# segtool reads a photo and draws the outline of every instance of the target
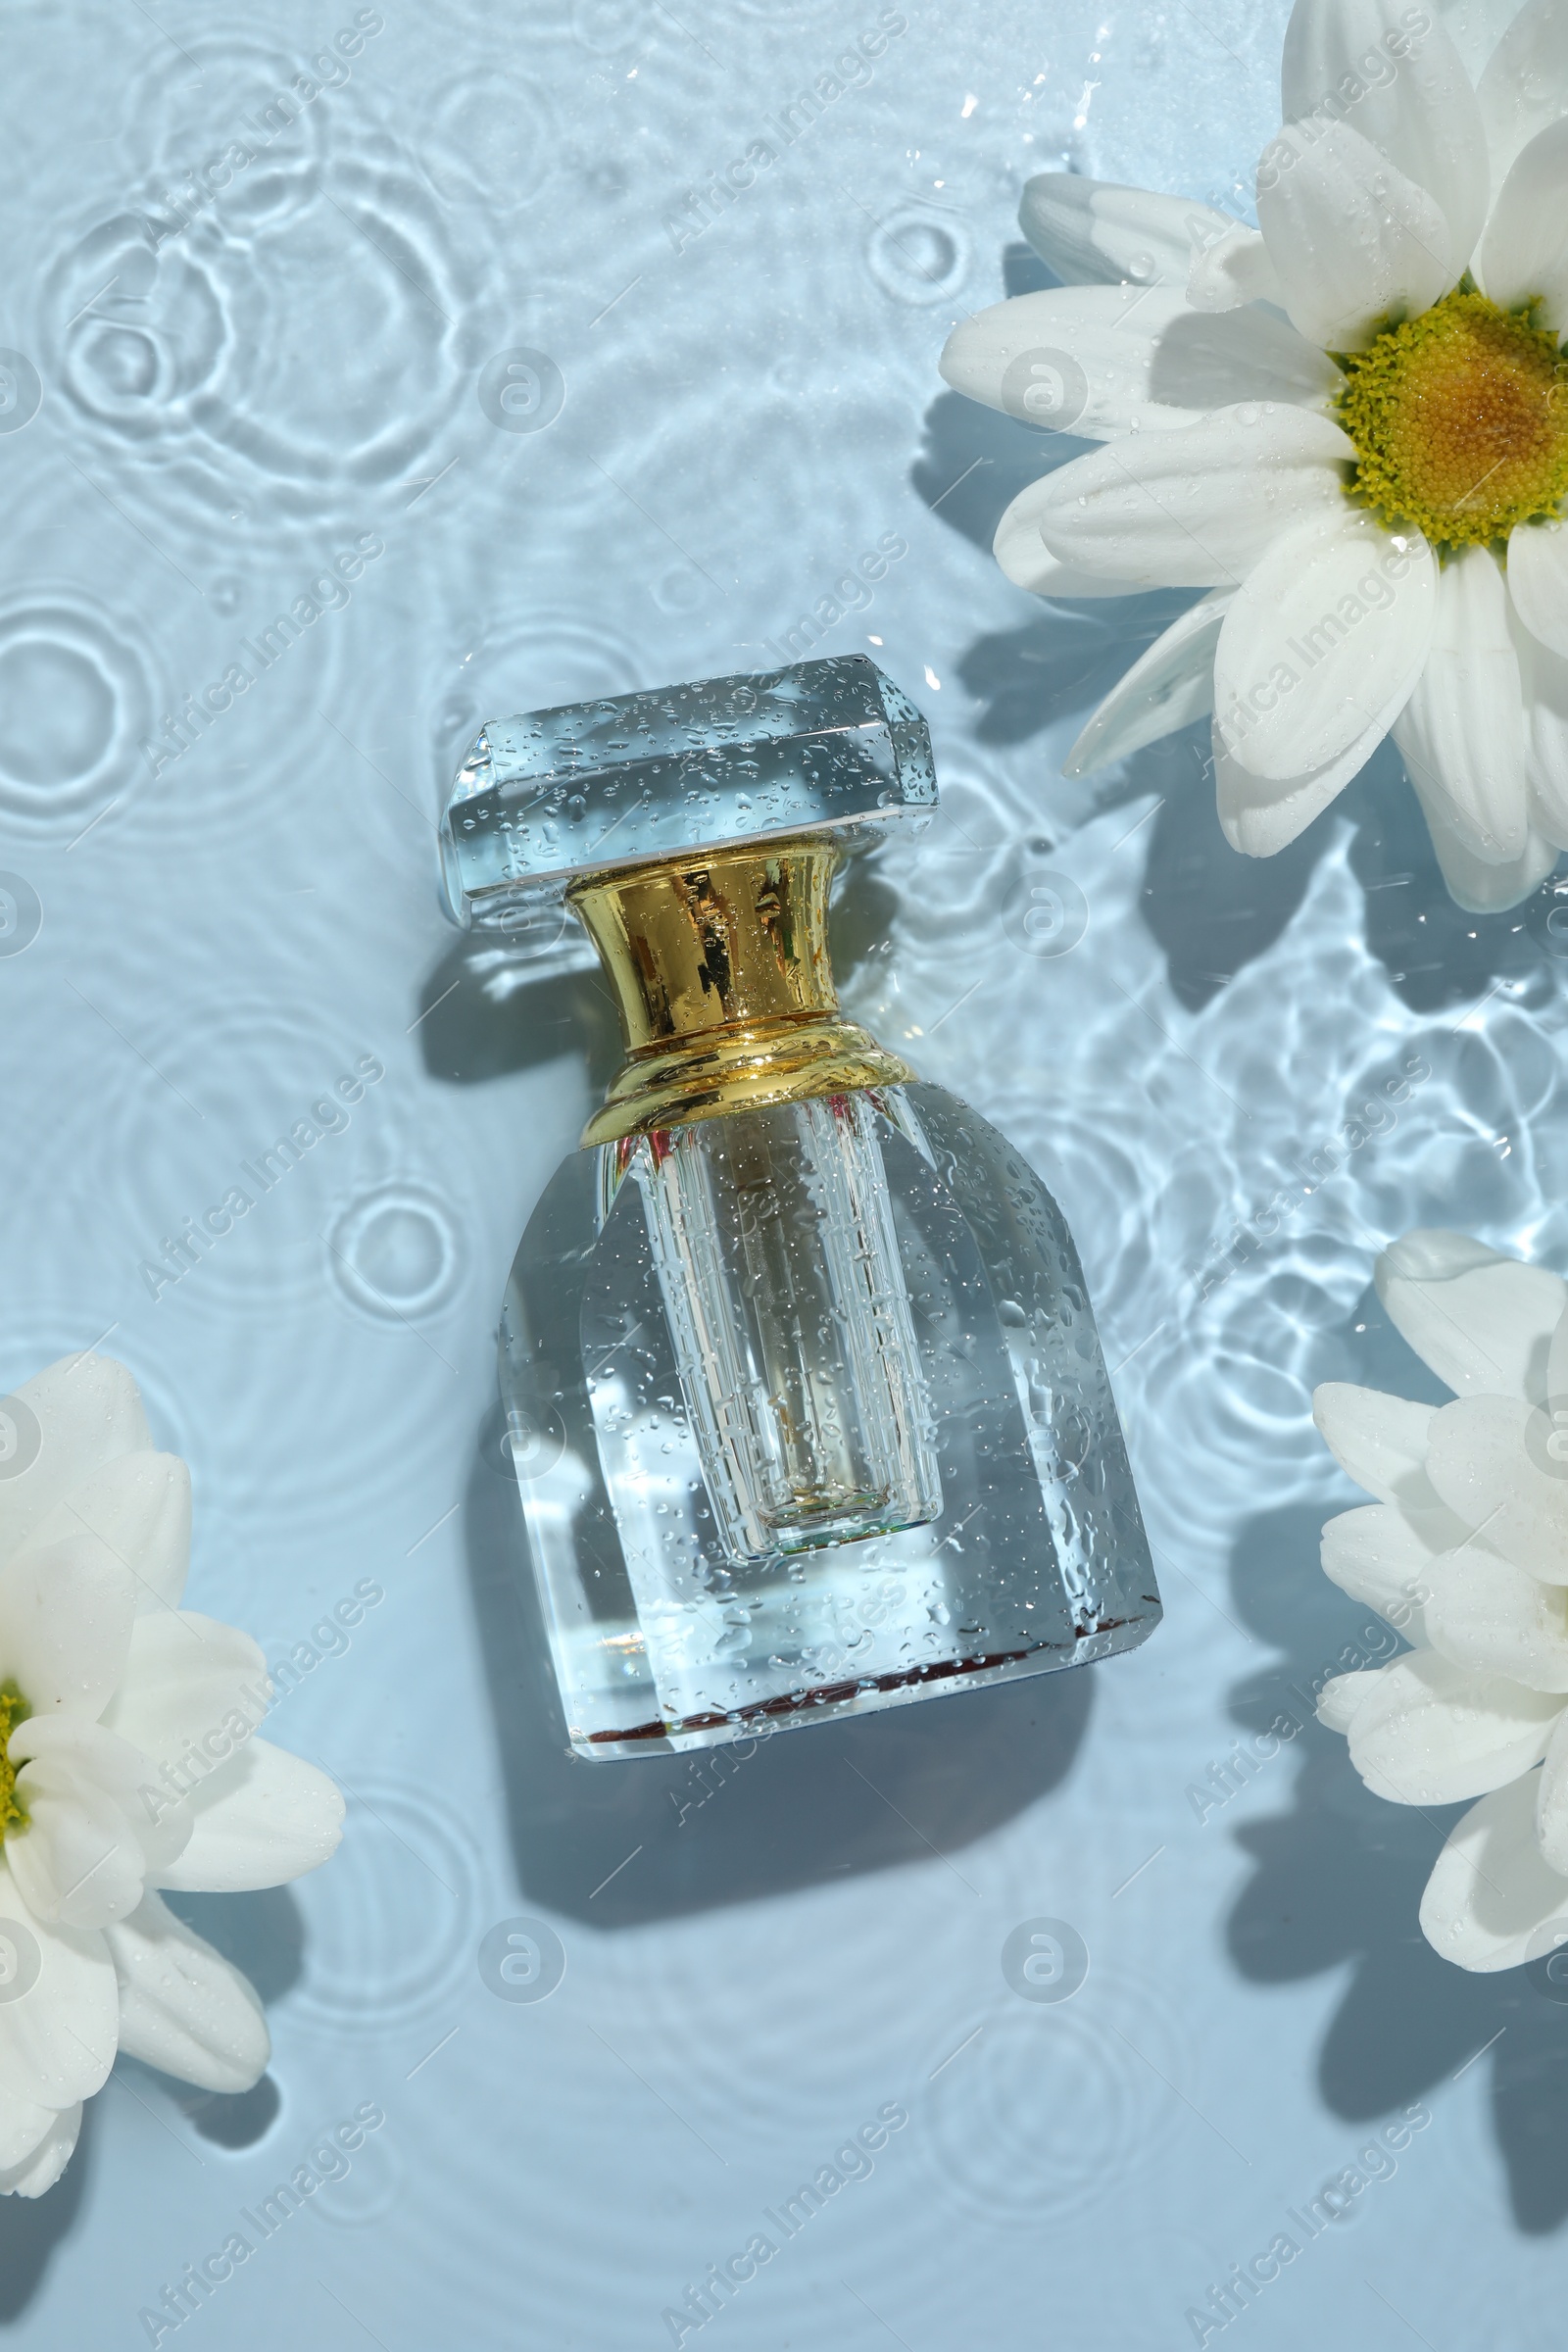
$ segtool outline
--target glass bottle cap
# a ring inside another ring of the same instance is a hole
[[[584,876],[677,858],[682,854],[826,831],[847,851],[866,846],[892,823],[927,822],[937,804],[937,790],[928,730],[915,706],[867,657],[855,655],[520,714],[486,723],[458,772],[442,825],[443,867],[450,909],[460,925],[512,932],[560,927],[557,913],[567,886]]]

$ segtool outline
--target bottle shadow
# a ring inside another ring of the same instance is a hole
[[[1093,1693],[1087,1671],[1054,1674],[822,1726],[807,1726],[689,1756],[588,1762],[573,1755],[555,1684],[499,1402],[486,1419],[466,1496],[464,1519],[469,1578],[500,1750],[513,1854],[521,1889],[546,1909],[611,1931],[914,1862],[946,1861],[1051,1790],[1064,1778],[1087,1728]]]
[[[1322,1510],[1297,1506],[1260,1513],[1244,1526],[1232,1555],[1231,1580],[1236,1615],[1277,1655],[1232,1691],[1231,1718],[1245,1736],[1223,1775],[1234,1787],[1222,1805],[1276,1766],[1258,1755],[1282,1718],[1302,1728],[1278,1751],[1296,1777],[1290,1811],[1250,1820],[1233,1834],[1254,1867],[1226,1924],[1229,1954],[1242,1976],[1258,1984],[1295,1984],[1334,1969],[1348,1979],[1318,2054],[1318,2087],[1329,2111],[1358,2126],[1431,2094],[1478,2064],[1491,2070],[1492,2123],[1517,2227],[1530,2235],[1550,2232],[1568,2218],[1568,1989],[1547,1978],[1545,1962],[1484,1977],[1441,1959],[1421,1935],[1417,1910],[1433,1862],[1465,1806],[1406,1808],[1371,1795],[1351,1767],[1345,1738],[1322,1729],[1311,1714],[1316,1690],[1333,1674],[1385,1661],[1404,1646],[1391,1629],[1324,1577],[1318,1556]],[[1370,1293],[1352,1318],[1363,1329],[1333,1374],[1434,1402],[1448,1396],[1393,1332]]]
[[[1476,915],[1455,906],[1444,882],[1423,817],[1392,740],[1296,842],[1272,859],[1243,858],[1223,839],[1216,812],[1207,722],[1150,746],[1105,771],[1093,813],[1152,795],[1159,803],[1149,837],[1140,911],[1166,958],[1173,993],[1195,1011],[1277,941],[1306,895],[1314,869],[1347,818],[1355,828],[1348,860],[1365,896],[1365,943],[1410,1009],[1425,1012],[1475,1001],[1492,986],[1539,967],[1543,956],[1568,955],[1568,883],[1547,879],[1530,901],[1501,914]],[[1197,592],[1164,593],[1059,605],[1034,599],[1034,615],[1017,626],[977,636],[958,661],[958,677],[978,708],[973,723],[980,742],[1013,747],[1065,720],[1085,717]],[[988,554],[1004,510],[1024,487],[1099,445],[1014,419],[949,390],[925,412],[923,444],[909,471],[912,489],[949,527]],[[1003,275],[1009,296],[1057,283],[1024,246],[1006,248]]]

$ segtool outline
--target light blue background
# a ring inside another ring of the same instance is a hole
[[[1234,2327],[1262,2348],[1551,2346],[1561,2341],[1568,2181],[1568,2016],[1532,1973],[1468,1980],[1420,1942],[1417,1894],[1446,1825],[1365,1797],[1337,1740],[1313,1728],[1206,1809],[1190,1791],[1368,1628],[1316,1569],[1316,1527],[1350,1499],[1309,1427],[1311,1382],[1356,1375],[1430,1394],[1367,1291],[1376,1247],[1410,1224],[1452,1221],[1568,1267],[1562,989],[1547,901],[1485,921],[1450,906],[1395,761],[1385,758],[1279,861],[1252,866],[1221,843],[1200,730],[1087,787],[1059,777],[1066,743],[1153,625],[1137,606],[1056,612],[1008,587],[986,551],[1005,499],[1071,449],[945,395],[935,361],[956,318],[1040,277],[1012,225],[1023,177],[1054,164],[1244,208],[1252,158],[1274,127],[1281,7],[925,6],[777,164],[678,252],[665,219],[878,18],[877,0],[532,0],[524,11],[391,0],[350,70],[156,251],[145,224],[357,12],[18,0],[2,97],[10,227],[0,338],[38,371],[39,413],[0,440],[0,863],[38,894],[42,932],[0,969],[7,1053],[3,1380],[94,1342],[127,1360],[197,1485],[192,1601],[286,1653],[363,1578],[386,1596],[274,1711],[270,1735],[327,1765],[351,1800],[340,1857],[293,1890],[188,1905],[267,1993],[275,2047],[269,2085],[217,2102],[122,2061],[60,2189],[0,2210],[0,2314],[24,2346],[141,2344],[140,2311],[363,2101],[387,2122],[180,2332],[180,2343],[638,2351],[672,2340],[661,2317],[887,2102],[910,2120],[702,2334],[738,2352],[1173,2347],[1196,2340],[1184,2314],[1414,2100],[1431,2125]],[[871,651],[929,714],[948,810],[924,845],[856,878],[840,926],[851,1008],[1011,1135],[1058,1190],[1097,1298],[1169,1613],[1147,1648],[1106,1668],[777,1740],[735,1768],[568,1762],[495,1439],[493,1328],[515,1239],[609,1066],[606,1006],[590,982],[489,994],[439,909],[433,818],[463,745],[484,714],[753,666],[885,533],[907,545],[864,608],[823,623],[822,652]],[[142,1263],[364,1055],[386,1075],[196,1268],[151,1297]],[[141,744],[358,541],[384,551],[188,751],[160,764]],[[1075,1925],[1091,1973],[1060,2006],[1019,1999],[1000,1969],[1008,1933],[1042,1914]],[[552,1925],[567,1965],[548,2001],[502,2001],[479,1975],[480,1938],[519,1915]],[[481,370],[518,347],[548,353],[565,384],[559,416],[519,432],[480,403]],[[1090,917],[1071,955],[1020,953],[1003,911],[1040,871],[1069,876]],[[1358,1107],[1411,1060],[1427,1073],[1366,1141]]]

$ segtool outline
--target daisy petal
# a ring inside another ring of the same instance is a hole
[[[1359,1711],[1381,1681],[1381,1669],[1371,1669],[1347,1673],[1330,1679],[1319,1692],[1316,1709],[1317,1720],[1330,1730],[1347,1736]]]
[[[1414,36],[1400,0],[1321,0],[1321,4],[1294,8],[1286,34],[1282,73],[1282,109],[1287,128],[1269,152],[1285,170],[1285,154],[1345,119],[1409,181],[1428,195],[1446,218],[1457,273],[1472,253],[1486,217],[1490,166],[1480,104],[1458,53],[1444,27],[1428,22]]]
[[[114,2062],[119,2027],[114,1973],[102,1935],[96,1931],[74,1931],[39,1921],[27,1909],[9,1870],[0,1864],[0,1971],[7,1985],[32,1979],[27,1992],[0,2001],[0,2082],[18,2097],[60,2110],[101,2088]]]
[[[1464,257],[1455,262],[1448,224],[1435,199],[1403,174],[1354,129],[1336,122],[1285,172],[1265,162],[1259,169],[1257,206],[1260,224],[1282,285],[1286,312],[1303,336],[1327,351],[1348,351],[1365,347],[1392,316],[1415,315],[1431,306],[1458,279]]]
[[[1096,710],[1061,764],[1068,777],[1082,777],[1206,714],[1212,704],[1213,652],[1233,590],[1212,591],[1178,617],[1127,672]]]
[[[146,1869],[168,1863],[181,1850],[190,1833],[190,1817],[174,1777],[159,1771],[151,1758],[109,1729],[74,1717],[31,1717],[24,1721],[11,1735],[8,1755],[19,1771],[18,1786],[29,1805],[34,1789],[46,1787],[64,1802],[78,1794],[95,1810],[102,1800],[122,1817],[112,1833],[117,1845],[123,1839],[140,1852]],[[37,1910],[45,1897],[27,1881],[21,1863],[29,1850],[30,1832],[15,1836],[13,1859],[29,1901]],[[96,1926],[124,1909],[123,1904],[112,1912],[66,1916],[74,1925]],[[96,1881],[90,1900],[99,1899]]]
[[[1049,549],[1066,563],[1145,586],[1235,586],[1288,525],[1316,509],[1344,510],[1344,468],[1355,454],[1347,436],[1329,419],[1290,407],[1245,406],[1218,410],[1196,425],[1151,434],[1079,458],[1051,475],[1042,487],[1041,529]]]
[[[57,2110],[16,2096],[8,2090],[0,2088],[0,2177],[24,2167],[53,2131],[57,2120]]]
[[[135,1620],[120,1686],[104,1713],[103,1723],[159,1765],[178,1765],[195,1750],[195,1770],[217,1768],[242,1743],[266,1712],[270,1688],[264,1656],[256,1642],[242,1631],[191,1611],[165,1611]]]
[[[1076,570],[1049,553],[1040,534],[1040,517],[1049,475],[1023,489],[1004,513],[994,540],[993,553],[1007,579],[1035,594],[1055,599],[1103,598],[1141,594],[1141,584]]]
[[[1326,1444],[1350,1480],[1383,1502],[1417,1511],[1434,1508],[1439,1500],[1424,1468],[1431,1428],[1437,1408],[1396,1397],[1381,1391],[1346,1383],[1325,1383],[1313,1392],[1313,1419]]]
[[[1225,838],[1240,855],[1260,858],[1271,857],[1290,845],[1330,804],[1366,763],[1383,739],[1384,730],[1374,723],[1345,753],[1315,771],[1272,782],[1254,776],[1231,750],[1216,721],[1212,731],[1212,755],[1215,769],[1217,811]]]
[[[1165,404],[1165,421],[1194,423],[1219,408],[1260,401],[1293,406],[1328,416],[1345,382],[1335,363],[1272,311],[1252,305],[1220,314],[1186,307],[1154,338],[1148,387],[1152,401]]]
[[[195,1790],[190,1801],[196,1821],[191,1840],[175,1865],[160,1875],[160,1885],[178,1889],[231,1891],[277,1886],[317,1867],[330,1856],[340,1842],[344,1804],[336,1786],[315,1766],[259,1739],[252,1739],[241,1752]]]
[[[1488,547],[1472,545],[1445,566],[1438,584],[1430,660],[1392,729],[1410,775],[1420,777],[1423,806],[1441,806],[1457,836],[1474,857],[1488,863],[1512,864],[1525,851],[1529,828],[1525,763],[1524,706],[1520,667],[1510,632],[1503,577]]]
[[[1549,649],[1522,625],[1515,628],[1515,647],[1519,657],[1525,704],[1526,762],[1535,828],[1558,849],[1568,848],[1568,659]],[[1568,598],[1568,579],[1565,575],[1563,594]]]
[[[956,390],[1021,420],[1087,438],[1108,440],[1139,430],[1190,426],[1221,404],[1249,399],[1313,405],[1326,412],[1339,386],[1338,371],[1285,321],[1258,310],[1217,318],[1195,313],[1180,290],[1080,285],[1016,297],[972,316],[953,331],[941,357],[941,373]]]
[[[1033,177],[1025,184],[1018,217],[1025,239],[1062,281],[1070,285],[1133,281],[1137,286],[1165,285],[1184,288],[1195,253],[1232,228],[1230,217],[1202,204],[1061,172],[1046,172]]]
[[[1394,1802],[1417,1805],[1441,1804],[1477,1796],[1507,1784],[1539,1762],[1564,1707],[1558,1695],[1528,1690],[1503,1677],[1473,1674],[1429,1648],[1408,1653],[1382,1670],[1378,1689],[1358,1706],[1348,1736],[1351,1761],[1372,1792]]]
[[[116,1554],[136,1581],[138,1610],[177,1605],[188,1570],[191,1516],[190,1480],[187,1464],[174,1455],[143,1451],[124,1454],[93,1471],[53,1509],[28,1542],[40,1545],[83,1532],[93,1535]]]
[[[265,2071],[271,2051],[262,2004],[248,1980],[175,1916],[156,1893],[149,1892],[134,1914],[105,1931],[119,1987],[121,2050],[179,2079],[216,2092],[232,2093],[249,2089]]]
[[[1477,258],[1477,277],[1487,295],[1506,311],[1540,300],[1539,319],[1560,337],[1568,326],[1568,118],[1540,132],[1518,156],[1498,195]]]
[[[1494,1393],[1536,1403],[1545,1400],[1548,1348],[1568,1303],[1568,1283],[1547,1268],[1506,1256],[1464,1234],[1425,1228],[1406,1234],[1380,1254],[1373,1272],[1377,1293],[1395,1327],[1435,1373],[1460,1396]]]
[[[1221,313],[1256,300],[1282,306],[1282,292],[1266,243],[1260,232],[1238,222],[1194,258],[1187,284],[1187,300],[1196,310]]]
[[[104,1462],[131,1451],[152,1450],[152,1439],[135,1382],[124,1365],[89,1353],[61,1359],[37,1374],[15,1393],[15,1399],[38,1426],[39,1449],[30,1466],[0,1481],[0,1560],[16,1550],[66,1495]]]
[[[1508,540],[1507,588],[1515,612],[1532,637],[1559,658],[1568,658],[1568,528],[1560,521],[1517,527]]]
[[[1427,661],[1438,599],[1438,566],[1419,532],[1393,538],[1370,517],[1345,505],[1298,522],[1278,539],[1250,572],[1223,624],[1215,661],[1215,721],[1233,752],[1251,774],[1276,783],[1324,768],[1373,734],[1367,757],[1409,698]]]
[[[1407,774],[1422,809],[1448,894],[1460,907],[1483,914],[1508,909],[1531,896],[1556,863],[1557,852],[1548,839],[1535,829],[1528,831],[1524,848],[1516,859],[1501,863],[1482,859],[1469,848],[1456,827],[1446,796],[1439,793],[1425,774],[1407,763]]]
[[[80,2100],[64,2110],[51,2113],[48,2128],[27,2158],[0,2173],[0,2194],[20,2194],[28,2198],[40,2196],[56,2183],[74,2150],[79,2132],[82,2109]]]
[[[1468,1528],[1506,1559],[1550,1585],[1568,1586],[1568,1478],[1543,1466],[1554,1459],[1545,1448],[1553,1428],[1544,1412],[1514,1399],[1486,1395],[1463,1398],[1435,1412],[1426,1452],[1428,1476],[1445,1502],[1462,1518]]]
[[[1559,1722],[1548,1747],[1536,1790],[1535,1825],[1543,1859],[1555,1874],[1568,1873],[1568,1713]]]
[[[20,1764],[15,1787],[29,1815],[26,1827],[8,1836],[5,1848],[15,1882],[34,1917],[81,1929],[97,1928],[133,1910],[141,1898],[148,1857],[139,1833],[143,1825],[171,1863],[188,1836],[188,1823],[157,1787],[145,1757],[95,1724],[45,1718],[25,1722],[12,1735],[9,1753]]]
[[[1568,1692],[1568,1591],[1547,1585],[1480,1545],[1470,1545],[1439,1555],[1429,1569],[1430,1597],[1424,1614],[1431,1645],[1447,1659],[1471,1672],[1502,1675],[1529,1690],[1561,1695]]]
[[[1428,1573],[1436,1554],[1404,1514],[1388,1505],[1376,1504],[1349,1510],[1327,1523],[1322,1532],[1321,1561],[1325,1574],[1352,1598],[1369,1605],[1416,1645],[1426,1642],[1424,1603],[1428,1594]]]
[[[1494,186],[1500,186],[1521,151],[1543,130],[1568,113],[1568,0],[1528,0],[1502,33],[1480,77],[1478,95],[1491,155]]]
[[[1443,11],[1445,26],[1473,84],[1478,84],[1513,15],[1517,0],[1445,0]]]
[[[1078,285],[1015,297],[966,318],[951,334],[938,362],[943,378],[958,392],[1026,422],[1091,438],[1109,439],[1138,426],[1188,422],[1185,415],[1171,416],[1149,392],[1149,377],[1158,333],[1188,308],[1181,290]]]
[[[54,1544],[26,1548],[0,1567],[0,1675],[15,1681],[36,1715],[60,1710],[92,1722],[100,1715],[119,1682],[129,1647],[138,1590],[130,1573],[111,1549],[94,1536],[80,1533]]]
[[[1490,1972],[1512,1967],[1552,1947],[1551,1922],[1560,1918],[1568,1933],[1568,1880],[1553,1873],[1543,1858],[1536,1831],[1536,1775],[1528,1774],[1473,1805],[1451,1833],[1434,1868],[1420,1906],[1420,1926],[1430,1944],[1444,1958],[1471,1971]]]

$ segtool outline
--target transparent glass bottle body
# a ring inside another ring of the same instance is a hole
[[[589,1757],[671,1751],[1065,1667],[1136,1645],[1161,1613],[1121,1434],[1075,1251],[1054,1201],[1004,1138],[942,1088],[918,1084],[723,1117],[571,1157],[530,1219],[508,1285],[500,1363],[515,1467],[572,1746]]]
[[[731,1565],[746,1568],[771,1557],[926,1524],[940,1515],[942,1499],[930,1411],[876,1128],[874,1099],[856,1093],[743,1111],[640,1139],[632,1155],[669,1334],[720,1544]]]

